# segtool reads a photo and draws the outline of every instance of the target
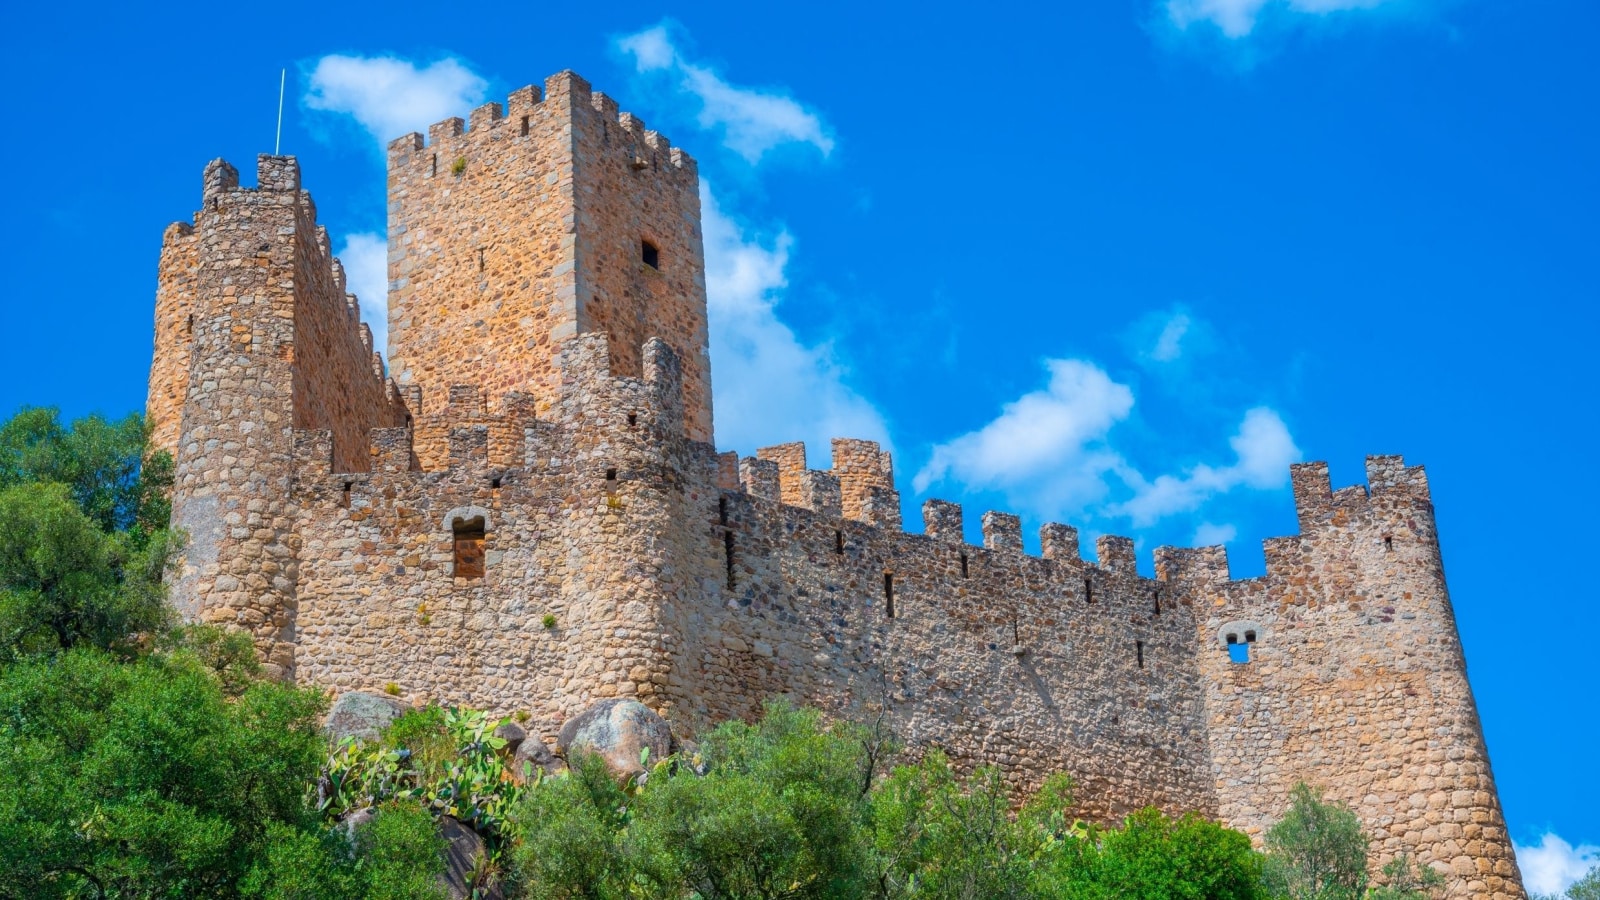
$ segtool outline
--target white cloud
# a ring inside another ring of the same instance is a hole
[[[785,272],[792,240],[786,231],[766,241],[750,235],[720,207],[703,181],[701,191],[717,445],[747,454],[764,445],[797,440],[806,440],[812,467],[823,467],[833,437],[868,438],[889,446],[888,426],[876,408],[844,383],[846,371],[828,344],[808,346],[776,315],[776,305],[787,284]]]
[[[1248,410],[1230,444],[1237,457],[1233,464],[1221,467],[1199,464],[1180,476],[1162,475],[1150,482],[1130,472],[1129,483],[1134,489],[1134,497],[1112,508],[1114,513],[1128,516],[1136,527],[1143,527],[1169,515],[1196,510],[1210,498],[1242,486],[1263,489],[1280,487],[1288,481],[1288,466],[1300,458],[1300,453],[1283,421],[1275,411],[1265,407]]]
[[[697,99],[701,106],[697,121],[701,128],[722,132],[725,145],[754,165],[766,152],[786,143],[810,144],[827,157],[835,143],[821,119],[790,97],[777,92],[735,86],[722,79],[712,68],[685,60],[664,24],[618,39],[617,48],[633,57],[637,72],[645,75],[656,74],[675,79],[677,90]]]
[[[1264,11],[1279,9],[1286,12],[1318,16],[1342,11],[1373,8],[1391,0],[1167,0],[1164,4],[1168,19],[1179,29],[1187,30],[1191,25],[1202,22],[1212,22],[1227,38],[1236,39],[1248,36],[1255,28]]]
[[[330,55],[318,59],[309,74],[304,103],[309,109],[349,114],[382,145],[409,132],[424,131],[432,124],[480,105],[485,99],[488,82],[454,58],[446,58],[420,67],[413,61],[391,56],[373,57]]]
[[[1546,833],[1538,846],[1515,846],[1515,853],[1523,878],[1525,887],[1531,892],[1546,894],[1560,894],[1592,868],[1600,865],[1600,847],[1584,844],[1574,847],[1556,834]]]
[[[1176,312],[1168,318],[1157,338],[1155,345],[1150,352],[1150,357],[1156,361],[1169,362],[1176,360],[1182,355],[1183,349],[1182,342],[1191,325],[1191,318],[1183,312]]]
[[[373,333],[374,347],[388,359],[387,342],[387,240],[383,235],[369,232],[347,235],[342,248],[336,254],[345,268],[347,289],[358,296],[362,320],[367,322]]]
[[[1203,522],[1197,528],[1192,539],[1192,545],[1196,547],[1204,547],[1225,544],[1236,539],[1237,535],[1237,528],[1229,523],[1220,525],[1209,522]]]
[[[973,489],[998,489],[1033,510],[1079,508],[1104,496],[1106,474],[1124,466],[1122,457],[1105,442],[1111,427],[1128,416],[1134,403],[1133,392],[1090,361],[1054,358],[1044,363],[1051,376],[1046,389],[1031,392],[1004,406],[999,416],[979,429],[935,447],[930,460],[914,478],[914,487],[919,493],[950,477]]]
[[[1130,416],[1135,394],[1092,362],[1074,359],[1046,360],[1050,376],[1048,386],[1004,405],[1000,415],[980,428],[934,447],[928,463],[917,473],[912,486],[920,493],[946,480],[958,482],[969,490],[999,490],[1017,510],[1047,517],[1062,517],[1085,512],[1130,520],[1135,527],[1145,527],[1171,515],[1194,512],[1211,499],[1239,487],[1277,489],[1288,483],[1288,467],[1300,454],[1280,416],[1266,407],[1248,410],[1230,442],[1237,459],[1227,466],[1198,465],[1182,474],[1147,479],[1116,440],[1115,426]],[[1233,527],[1205,524],[1196,536],[1203,544],[1233,539]]]

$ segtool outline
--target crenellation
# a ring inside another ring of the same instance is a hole
[[[1103,535],[1096,538],[1096,548],[1097,566],[1104,571],[1132,575],[1137,573],[1137,561],[1134,541],[1130,538],[1110,535]]]
[[[984,513],[981,522],[984,547],[991,550],[1011,550],[1019,553],[1023,551],[1023,544],[1020,518],[1014,514],[992,511]]]
[[[482,104],[470,112],[468,129],[472,132],[479,132],[501,124],[504,120],[502,103],[492,101]]]
[[[1076,563],[1082,563],[1079,533],[1075,527],[1057,523],[1047,523],[1040,527],[1041,556],[1045,559]]]
[[[929,538],[943,542],[961,544],[965,542],[963,520],[963,508],[958,504],[936,499],[928,499],[923,505],[924,532]]]
[[[745,457],[740,460],[739,476],[742,489],[751,496],[775,503],[782,502],[781,483],[781,470],[777,461],[756,457]]]
[[[912,748],[943,747],[960,770],[994,762],[1018,792],[1061,770],[1075,776],[1078,816],[1107,823],[1151,803],[1173,814],[1195,809],[1259,838],[1299,777],[1355,808],[1376,835],[1374,868],[1401,851],[1454,872],[1449,897],[1523,898],[1466,676],[1424,471],[1396,457],[1369,457],[1366,485],[1332,491],[1324,462],[1291,468],[1298,534],[1265,540],[1266,575],[1233,581],[1225,547],[1156,549],[1154,580],[1140,577],[1132,538],[1099,536],[1094,566],[1082,560],[1078,528],[1051,522],[1039,528],[1041,556],[1026,555],[1017,515],[985,512],[981,548],[966,544],[960,505],[926,500],[922,534],[904,533],[890,452],[870,440],[834,439],[829,471],[809,470],[803,443],[771,445],[746,458],[714,448],[698,177],[692,158],[570,71],[491,103],[389,143],[389,379],[292,157],[261,156],[254,190],[223,160],[206,165],[200,213],[163,232],[149,406],[154,442],[176,453],[173,523],[191,535],[172,594],[185,616],[248,630],[272,673],[339,691],[399,688],[403,699],[527,713],[530,733],[549,742],[564,721],[601,698],[638,697],[686,737],[782,694],[840,716],[882,717]],[[1478,827],[1469,843],[1438,827],[1447,815]]]

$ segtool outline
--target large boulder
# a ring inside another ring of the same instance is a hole
[[[324,732],[333,742],[338,743],[346,737],[354,737],[363,741],[372,741],[377,739],[385,728],[405,711],[406,706],[395,698],[366,692],[347,692],[339,696],[332,708],[323,727]]]
[[[525,782],[535,769],[541,769],[545,775],[554,775],[566,769],[565,762],[555,755],[547,745],[538,739],[527,739],[520,744],[512,756],[511,769],[514,780],[520,784]]]
[[[487,873],[487,852],[482,838],[472,829],[453,817],[443,816],[438,819],[439,834],[445,841],[446,869],[442,879],[449,896],[454,900],[472,900],[476,888],[478,900],[502,900],[504,895],[499,882]]]
[[[670,751],[672,738],[669,726],[661,716],[635,699],[607,699],[597,703],[564,723],[558,734],[558,748],[569,760],[574,750],[580,749],[600,755],[612,771],[620,775],[633,775],[645,770],[640,761],[642,750],[649,748],[651,762],[664,758]]]

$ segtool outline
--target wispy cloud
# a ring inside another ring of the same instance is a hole
[[[1250,36],[1265,15],[1280,14],[1287,18],[1305,21],[1339,12],[1374,8],[1396,0],[1165,0],[1163,7],[1168,21],[1182,31],[1201,24],[1213,26],[1225,37],[1236,40]]]
[[[1192,538],[1192,545],[1196,547],[1202,547],[1225,544],[1236,539],[1238,531],[1234,525],[1228,524],[1216,524],[1209,522],[1203,522],[1197,528]]]
[[[482,104],[489,83],[456,58],[448,57],[424,64],[396,56],[363,56],[329,55],[317,59],[307,73],[307,89],[302,101],[308,109],[351,115],[377,142],[380,149],[392,139],[414,131],[425,131],[429,125]]]
[[[847,371],[829,344],[807,345],[777,316],[776,307],[788,283],[786,273],[793,238],[784,230],[766,238],[751,234],[721,207],[702,182],[702,225],[705,249],[717,446],[749,453],[761,445],[804,439],[814,455],[830,446],[832,437],[857,437],[889,444],[888,428],[878,409],[844,383]]]
[[[1129,418],[1135,402],[1133,389],[1116,381],[1094,362],[1078,359],[1052,359],[1045,364],[1050,374],[1048,385],[1004,405],[999,415],[981,428],[935,446],[927,464],[916,475],[913,486],[921,493],[938,483],[955,482],[970,490],[998,490],[1019,510],[1052,518],[1084,513],[1128,520],[1136,527],[1146,527],[1172,515],[1196,512],[1212,499],[1241,487],[1272,489],[1287,485],[1289,464],[1299,459],[1300,453],[1278,413],[1264,406],[1247,411],[1230,441],[1236,459],[1224,465],[1197,464],[1180,474],[1163,474],[1151,479],[1141,473],[1131,442],[1119,441],[1115,426]],[[1233,538],[1228,526],[1205,525],[1200,528],[1209,543]]]
[[[1546,833],[1537,846],[1515,845],[1515,852],[1526,888],[1531,892],[1559,895],[1591,869],[1600,866],[1600,847],[1584,844],[1575,847],[1556,834]]]
[[[729,83],[708,66],[686,58],[666,25],[659,25],[618,39],[616,47],[632,59],[639,75],[669,79],[675,91],[699,102],[698,124],[701,128],[721,133],[725,145],[752,164],[759,162],[766,153],[785,144],[811,145],[825,157],[834,149],[834,140],[823,120],[784,92],[737,86]]]
[[[936,446],[929,461],[914,478],[914,487],[919,493],[948,478],[976,490],[997,490],[1024,498],[1029,509],[1076,509],[1096,501],[1106,495],[1105,475],[1125,465],[1123,458],[1106,443],[1111,427],[1128,417],[1135,401],[1130,388],[1113,380],[1104,370],[1087,360],[1053,359],[1044,362],[1050,376],[1047,386],[1004,405],[1000,415],[979,429]]]
[[[337,255],[345,268],[347,289],[357,296],[363,321],[367,322],[373,333],[375,348],[387,358],[387,239],[381,234],[366,232],[347,235]]]
[[[1183,351],[1183,340],[1191,325],[1191,318],[1181,311],[1170,316],[1163,326],[1149,355],[1153,359],[1160,362],[1170,362],[1179,358]]]
[[[1173,514],[1198,510],[1208,499],[1244,486],[1260,489],[1278,488],[1286,485],[1289,475],[1288,466],[1300,458],[1300,452],[1281,417],[1271,408],[1259,407],[1248,411],[1230,443],[1237,461],[1225,466],[1197,465],[1181,475],[1162,475],[1148,482],[1131,470],[1124,476],[1135,492],[1132,498],[1111,508],[1111,513],[1127,516],[1136,527],[1144,527]]]

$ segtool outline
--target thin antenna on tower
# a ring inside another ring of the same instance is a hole
[[[286,69],[282,69],[280,75],[280,95],[278,107],[277,130],[275,138],[274,155],[280,155],[283,107],[284,91],[286,79]]]

